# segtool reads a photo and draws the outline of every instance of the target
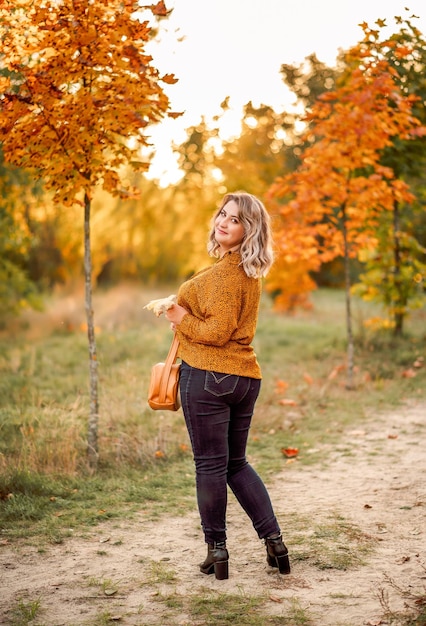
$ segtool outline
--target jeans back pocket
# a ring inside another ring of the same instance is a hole
[[[204,390],[217,397],[232,394],[235,390],[240,378],[238,375],[232,375],[214,372],[210,371],[206,371],[205,376]]]

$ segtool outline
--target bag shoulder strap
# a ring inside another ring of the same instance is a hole
[[[177,352],[179,345],[179,341],[175,332],[173,338],[165,363],[166,367],[166,369],[170,369],[171,365],[176,361],[177,356]]]
[[[179,345],[179,341],[175,332],[165,363],[161,378],[160,385],[159,395],[160,401],[164,401],[166,396],[167,386],[170,373],[172,365],[175,363],[177,356],[177,352]]]

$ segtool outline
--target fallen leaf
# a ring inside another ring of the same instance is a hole
[[[304,379],[307,384],[312,385],[314,381],[314,380],[308,373],[304,373],[303,376]]]
[[[275,392],[278,393],[285,393],[289,385],[286,381],[280,379],[276,381],[275,386]]]
[[[297,402],[291,399],[287,399],[283,398],[284,399],[279,400],[279,404],[285,406],[297,406]]]
[[[297,448],[293,448],[290,447],[286,448],[282,448],[281,451],[286,458],[292,458],[296,457],[299,453],[299,449]]]
[[[407,378],[412,378],[416,376],[417,374],[413,369],[409,368],[407,370],[403,371],[402,376],[402,377]]]
[[[278,603],[282,603],[282,599],[276,596],[272,595],[270,595],[269,598],[272,601]]]
[[[388,439],[397,439],[398,437],[398,435],[396,434],[388,434]]]
[[[333,369],[328,376],[327,379],[330,380],[334,379],[341,371],[345,369],[345,365],[341,364],[333,368]]]

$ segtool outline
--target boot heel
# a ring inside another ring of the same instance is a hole
[[[214,563],[214,570],[215,578],[219,580],[229,579],[229,573],[228,562],[226,559],[225,561],[221,561],[217,562]]]
[[[208,544],[207,556],[204,562],[200,564],[200,571],[205,574],[209,575],[214,573],[216,578],[217,579],[222,580],[228,578],[228,562],[229,556],[225,541],[212,544]]]
[[[281,535],[277,535],[270,537],[266,537],[265,541],[267,556],[267,562],[269,566],[277,568],[281,574],[290,574],[291,569],[289,560],[288,551],[285,545],[282,541]]]
[[[288,555],[284,555],[280,556],[275,557],[279,571],[282,574],[290,574],[291,569],[290,568],[290,564]]]

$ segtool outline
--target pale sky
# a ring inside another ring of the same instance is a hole
[[[347,49],[361,39],[362,33],[359,23],[366,21],[371,27],[378,18],[385,19],[391,30],[396,30],[394,15],[408,17],[415,13],[420,19],[411,21],[426,34],[426,0],[165,0],[168,9],[174,9],[168,20],[164,20],[161,41],[149,50],[154,58],[153,64],[165,73],[174,73],[179,80],[177,84],[166,88],[174,110],[186,112],[179,120],[168,120],[151,132],[157,153],[149,175],[172,183],[178,176],[170,146],[171,142],[180,143],[186,139],[184,129],[199,122],[202,115],[209,119],[220,112],[220,103],[229,95],[231,108],[223,133],[227,136],[239,133],[239,122],[243,105],[250,101],[255,105],[266,104],[279,111],[289,106],[291,96],[283,83],[279,71],[282,64],[300,63],[314,51],[321,61],[333,67],[340,49]]]

